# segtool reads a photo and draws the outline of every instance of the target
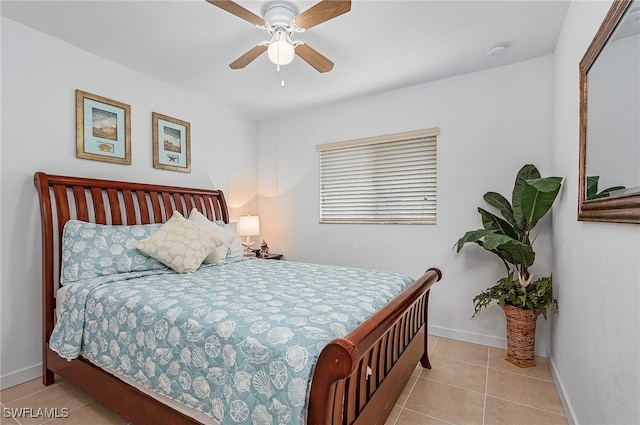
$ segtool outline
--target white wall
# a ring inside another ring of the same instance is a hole
[[[430,306],[430,330],[433,334],[502,347],[506,346],[504,313],[494,304],[477,319],[471,321],[473,297],[505,274],[504,267],[497,257],[476,246],[466,247],[459,255],[451,248],[466,231],[482,227],[477,207],[486,205],[481,197],[490,189],[510,196],[517,171],[526,163],[534,163],[544,175],[551,176],[552,56],[544,56],[526,62],[461,76],[334,105],[260,123],[259,160],[259,189],[261,229],[272,251],[283,253],[288,260],[356,266],[401,272],[417,277],[430,266],[438,266],[445,277],[432,291]],[[319,224],[319,166],[315,144],[428,128],[439,127],[441,131],[438,141],[438,225],[357,225]],[[549,275],[551,256],[548,219],[540,223],[541,233],[535,244],[539,255],[532,271],[539,275]],[[540,318],[537,348],[539,353],[547,353],[548,325]]]
[[[222,189],[228,197],[231,217],[257,210],[256,183],[258,126],[256,122],[233,113],[205,99],[179,90],[8,20],[2,17],[2,95],[1,244],[0,320],[1,324],[0,373],[2,389],[38,376],[41,372],[41,246],[40,217],[36,191],[33,184],[33,173],[40,170],[50,173]],[[75,158],[75,88],[131,104],[132,126],[132,166],[80,159]],[[151,112],[159,112],[191,123],[192,172],[188,174],[152,168]]]
[[[554,172],[566,176],[565,188],[553,216],[554,279],[561,310],[555,321],[551,355],[558,386],[565,398],[565,412],[573,423],[588,424],[640,424],[640,280],[640,225],[580,222],[576,221],[578,194],[578,140],[579,96],[578,65],[610,6],[610,2],[571,2],[555,52],[554,81],[554,101],[553,158]]]

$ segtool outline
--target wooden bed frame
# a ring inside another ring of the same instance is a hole
[[[82,358],[68,361],[60,357],[47,346],[55,322],[55,295],[58,285],[62,229],[67,220],[74,219],[102,224],[127,225],[165,222],[175,209],[185,216],[195,207],[211,220],[229,220],[224,194],[220,191],[52,175],[38,172],[33,176],[40,200],[42,227],[43,342],[43,384],[53,384],[55,374],[81,389],[117,413],[136,424],[172,425],[179,424],[200,424],[200,422],[173,409],[127,384]],[[429,368],[426,333],[429,289],[442,276],[440,270],[432,268],[383,308],[346,336],[330,342],[320,353],[313,378],[308,409],[308,425],[364,425],[383,424],[419,361],[423,367]]]

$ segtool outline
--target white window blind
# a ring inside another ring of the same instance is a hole
[[[436,159],[438,128],[430,129],[341,142],[317,145],[316,149],[320,155],[320,223],[405,223],[436,224]]]

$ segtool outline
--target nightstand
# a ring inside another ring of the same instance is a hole
[[[263,259],[267,259],[280,260],[283,258],[283,254],[276,254],[269,253],[266,257],[262,257],[258,256],[257,258]]]

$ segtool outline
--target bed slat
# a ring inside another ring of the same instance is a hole
[[[102,195],[102,189],[97,187],[91,187],[90,191],[93,204],[95,219],[96,224],[106,224],[106,217],[103,198]]]
[[[171,217],[171,216],[170,212],[174,211],[174,209],[172,205],[171,200],[170,194],[166,192],[162,192],[161,194],[164,204],[165,219],[162,221],[168,221]]]
[[[127,225],[133,225],[137,223],[136,214],[136,209],[134,205],[134,199],[131,190],[126,189],[122,191],[122,195],[124,203],[125,210],[126,220]]]
[[[188,215],[194,207],[194,205],[192,202],[192,197],[190,196],[185,196],[185,217],[189,216]]]
[[[139,206],[141,224],[150,224],[151,222],[150,218],[149,213],[148,205],[146,197],[146,192],[137,189],[136,193],[138,206]]]
[[[361,363],[360,370],[360,375],[363,380],[362,384],[359,389],[358,398],[358,413],[365,407],[369,392],[369,383],[371,382],[369,372],[369,367],[371,355],[367,356]]]
[[[181,215],[185,216],[187,215],[184,210],[182,200],[179,194],[174,192],[172,195],[173,195],[173,197],[175,208]]]
[[[61,185],[54,185],[53,189],[55,198],[57,215],[58,217],[58,222],[66,223],[70,218],[69,204],[66,189],[66,187]],[[59,229],[60,234],[63,229]]]
[[[151,191],[150,194],[151,203],[154,216],[153,222],[156,223],[162,222],[162,210],[160,205],[160,201],[159,201],[161,196],[158,192],[154,191]]]
[[[213,203],[213,217],[215,217],[214,220],[220,220],[224,218],[222,217],[220,209],[217,203]],[[210,202],[207,203],[210,204]]]
[[[370,353],[370,362],[371,374],[369,378],[368,391],[367,390],[368,395],[367,399],[371,397],[376,390],[378,385],[378,373],[379,351],[381,341],[379,341],[372,349]]]
[[[78,186],[73,186],[73,192],[75,201],[76,209],[76,216],[78,220],[87,221],[89,220],[88,210],[86,200],[85,191],[84,187]]]
[[[116,225],[122,225],[122,219],[120,206],[120,202],[118,196],[118,192],[112,188],[108,188],[107,192],[109,203],[109,207],[111,214],[111,224]]]

